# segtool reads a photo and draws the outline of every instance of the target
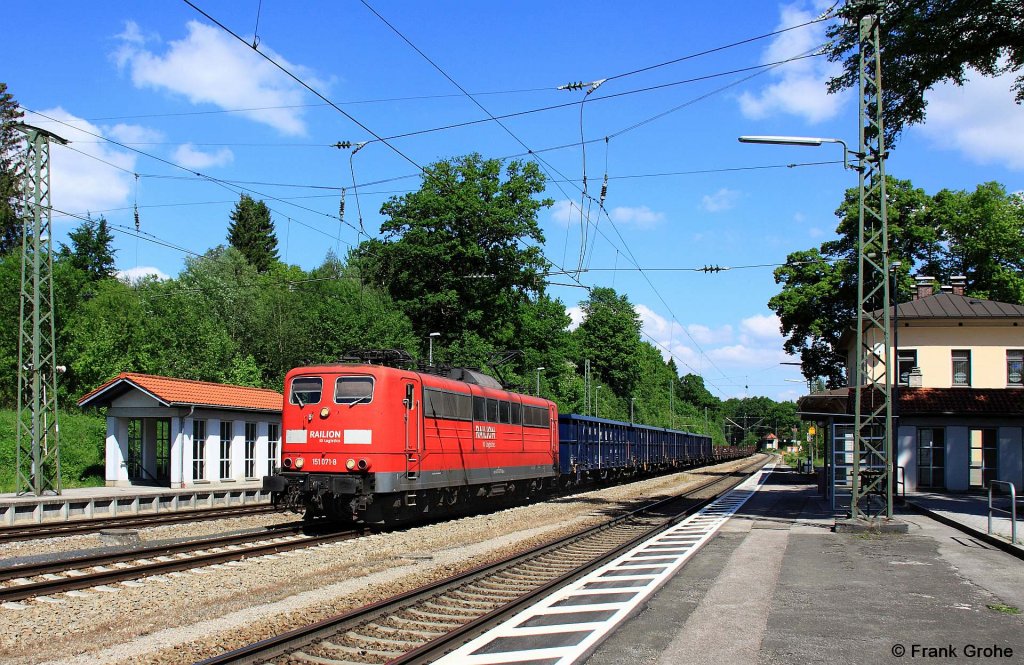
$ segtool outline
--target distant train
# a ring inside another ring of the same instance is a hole
[[[280,472],[263,478],[277,505],[336,520],[376,523],[399,521],[427,514],[456,514],[479,508],[482,503],[517,504],[560,487],[569,487],[596,480],[612,480],[711,462],[750,453],[733,448],[713,448],[709,436],[577,415],[559,415],[555,403],[542,398],[503,390],[495,379],[473,370],[453,369],[447,376],[374,364],[332,364],[292,369],[286,376],[282,422],[284,434]]]

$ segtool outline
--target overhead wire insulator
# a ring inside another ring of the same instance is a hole
[[[605,172],[603,183],[601,188],[600,197],[600,207],[603,208],[606,200],[608,185],[608,176]]]
[[[140,219],[137,201],[138,189],[139,177],[139,173],[134,173],[135,181],[135,198],[133,206],[135,229],[138,233],[140,229]]]
[[[581,90],[588,84],[579,80],[578,82],[572,82],[557,87],[558,90]]]
[[[341,189],[341,195],[339,205],[339,220],[344,220],[345,206],[345,198],[346,190],[343,186]]]
[[[339,141],[331,146],[340,149],[349,149],[353,145],[351,141]]]

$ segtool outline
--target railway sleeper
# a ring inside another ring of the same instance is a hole
[[[396,621],[397,617],[389,617],[384,623],[375,624],[375,628],[387,634],[395,636],[413,636],[423,641],[430,641],[441,635],[445,634],[445,631],[426,630],[422,624],[408,620]],[[399,625],[404,622],[410,623],[414,626]],[[398,625],[389,625],[391,624],[400,624]]]
[[[479,585],[474,585],[473,593],[480,595],[481,597],[496,596],[510,598],[514,598],[522,595],[521,592],[507,587],[486,587]]]
[[[396,637],[394,629],[390,632],[381,630],[378,624],[367,624],[345,634],[345,638],[360,643],[364,643],[385,648],[385,650],[394,649],[396,653],[401,654],[420,646],[423,642],[414,640],[404,640]],[[372,634],[380,631],[382,635]]]
[[[298,652],[289,656],[289,660],[297,658],[299,654],[311,659],[310,662],[335,664],[340,663],[347,665],[364,665],[369,662],[386,661],[393,659],[400,654],[396,651],[375,649],[363,647],[357,647],[340,644],[325,640],[311,646],[317,650],[327,654],[337,654],[342,657],[348,656],[353,659],[339,660],[335,657],[330,658],[302,652]]]
[[[450,593],[449,597],[460,602],[465,602],[481,606],[494,607],[495,601],[493,597],[482,593],[477,593],[472,591],[459,589]]]
[[[307,653],[303,651],[298,651],[289,655],[290,661],[295,661],[299,662],[312,663],[316,665],[366,665],[366,661],[353,661],[347,660],[341,661],[331,658],[326,658]]]
[[[473,619],[477,614],[473,614],[455,615],[446,609],[440,609],[436,613],[420,607],[408,609],[408,611],[411,615],[425,618],[440,625],[461,625]]]
[[[412,626],[420,626],[439,629],[438,633],[434,633],[435,635],[450,631],[454,628],[463,625],[463,622],[449,619],[443,622],[434,619],[443,619],[446,617],[434,616],[430,618],[419,618],[420,612],[410,616],[392,615],[389,620],[397,624],[408,624]]]

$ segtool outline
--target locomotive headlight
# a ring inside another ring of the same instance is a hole
[[[303,468],[304,464],[304,459],[301,457],[297,457],[294,461],[295,469],[299,469]]]
[[[329,415],[330,411],[328,407],[325,407],[321,409],[320,414],[319,414],[322,419],[326,419]]]
[[[350,471],[352,470],[356,467],[356,463],[354,459],[350,458],[346,461],[345,467]]]

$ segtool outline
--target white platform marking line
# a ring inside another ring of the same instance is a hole
[[[527,660],[556,659],[557,665],[570,665],[595,648],[621,622],[633,613],[637,607],[668,581],[686,562],[757,490],[771,472],[771,467],[756,476],[751,477],[731,492],[696,514],[548,597],[437,661],[439,665],[496,665]],[[503,639],[529,638],[550,635],[582,633],[590,633],[574,645],[524,649],[479,654],[475,652]],[[602,577],[605,573],[619,569],[625,565],[643,565],[643,557],[657,556],[659,551],[648,549],[653,544],[670,544],[675,552],[660,551],[661,557],[673,560],[669,563],[649,564],[649,567],[663,567],[662,572],[650,575]],[[606,620],[527,626],[522,624],[548,616],[599,611],[613,611]],[[587,589],[586,585],[601,582],[615,582],[647,578],[646,586]],[[692,543],[673,542],[685,533],[688,540],[697,537]],[[588,595],[599,601],[602,594],[608,602],[586,602]],[[607,596],[629,596],[627,600],[613,601]]]

